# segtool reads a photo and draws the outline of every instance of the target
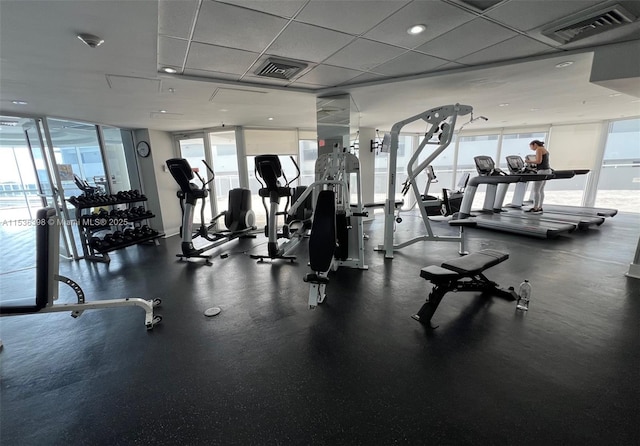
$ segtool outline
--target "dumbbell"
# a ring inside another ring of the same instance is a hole
[[[134,233],[133,229],[129,228],[128,228],[123,231],[123,237],[124,241],[128,243],[134,241],[136,237],[134,237]]]

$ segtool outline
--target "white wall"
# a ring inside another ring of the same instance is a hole
[[[148,199],[147,206],[157,216],[149,221],[149,225],[153,228],[163,232],[168,236],[178,234],[181,223],[181,211],[176,193],[178,186],[169,172],[164,166],[167,159],[175,157],[172,137],[168,132],[153,130],[138,130],[134,132],[136,141],[147,140],[151,147],[151,155],[146,158],[138,158],[139,167],[144,192]]]

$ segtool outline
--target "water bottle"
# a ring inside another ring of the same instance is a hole
[[[532,287],[528,280],[525,279],[520,285],[518,295],[519,295],[516,308],[519,310],[526,311],[528,310]]]

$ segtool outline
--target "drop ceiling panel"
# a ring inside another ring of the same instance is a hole
[[[473,65],[526,57],[545,53],[558,52],[555,49],[538,41],[522,35],[517,36],[457,60],[457,62],[464,64]]]
[[[364,39],[358,39],[328,58],[324,63],[337,66],[362,70],[368,70],[374,67],[400,55],[407,51],[404,49]]]
[[[193,42],[190,48],[186,66],[187,68],[192,69],[214,71],[242,75],[252,65],[259,55],[256,53],[228,48],[224,47]]]
[[[384,79],[384,76],[379,74],[368,72],[367,73],[363,73],[359,75],[354,78],[349,80],[341,85],[348,84],[355,84],[360,83],[380,80]]]
[[[243,7],[283,17],[289,18],[293,17],[298,10],[306,3],[306,0],[227,0],[223,0],[222,3],[226,3]]]
[[[263,105],[273,100],[269,93],[260,90],[244,89],[235,89],[222,87],[216,91],[211,99],[212,102],[219,104],[232,104]]]
[[[157,93],[160,91],[160,85],[161,83],[160,79],[154,79],[110,74],[106,74],[106,78],[109,86],[113,91],[123,92],[148,93],[146,94]]]
[[[373,72],[385,75],[386,76],[396,76],[407,75],[425,72],[435,69],[447,63],[448,61],[419,53],[413,52],[408,52],[396,58],[372,69]]]
[[[206,78],[236,81],[238,80],[240,76],[236,74],[232,74],[221,72],[205,70],[185,68],[184,75],[191,76]]]
[[[198,3],[198,0],[160,0],[158,6],[159,21],[158,26],[158,34],[163,35],[188,39],[190,36],[191,27],[193,23]]]
[[[340,1],[330,0],[311,0],[294,20],[357,35],[364,33],[376,25],[389,15],[408,3],[407,0],[384,1],[370,0],[365,2],[358,0],[344,0]]]
[[[438,1],[427,1],[421,0],[413,2],[388,18],[364,35],[364,37],[382,42],[409,48],[414,48],[460,25],[473,19],[476,15],[449,4]],[[428,27],[424,32],[418,35],[408,35],[407,29],[416,24],[423,24]]]
[[[267,53],[278,56],[315,62],[320,62],[349,43],[354,38],[346,34],[300,23],[292,22],[268,49]]]
[[[477,18],[415,49],[430,55],[454,61],[460,58],[508,39],[517,36],[515,32],[481,18]]]
[[[159,48],[158,49],[158,64],[161,66],[175,66],[182,67],[185,57],[187,49],[188,41],[184,40],[161,36],[159,36],[158,41]]]
[[[195,41],[251,51],[260,52],[270,43],[287,23],[287,20],[270,15],[226,4],[205,0],[202,5],[196,24],[193,40]]]
[[[319,65],[308,73],[300,77],[298,80],[303,83],[328,87],[344,83],[353,78],[361,74],[362,72],[354,70],[326,65]]]
[[[599,3],[603,2],[599,0],[582,0],[578,1],[572,0],[512,0],[489,11],[486,15],[503,23],[523,31],[527,31],[550,23],[565,16],[582,10]]]

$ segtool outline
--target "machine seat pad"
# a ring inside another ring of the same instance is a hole
[[[303,281],[308,283],[323,284],[327,284],[330,282],[329,281],[328,277],[324,276],[320,276],[316,273],[309,273],[304,276]]]
[[[472,276],[480,273],[486,269],[496,265],[508,259],[509,255],[506,253],[490,249],[485,249],[472,254],[443,262],[441,266],[444,268],[457,272],[466,276]]]
[[[455,280],[461,277],[460,273],[434,265],[432,265],[421,269],[420,276],[425,279],[435,282]]]

